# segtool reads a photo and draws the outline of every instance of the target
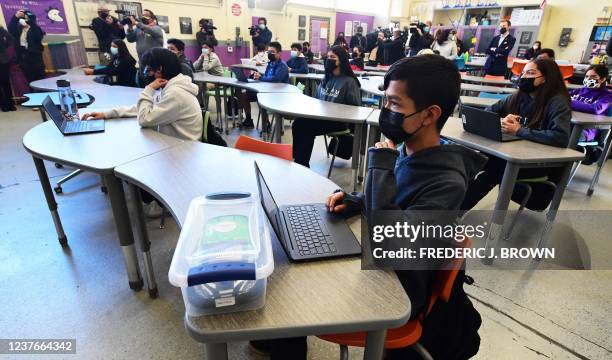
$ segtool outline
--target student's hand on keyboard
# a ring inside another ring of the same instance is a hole
[[[328,211],[333,212],[339,213],[343,212],[346,208],[347,207],[343,202],[344,196],[344,192],[340,191],[332,194],[328,196],[326,203],[326,208],[327,206]]]
[[[396,146],[391,140],[387,139],[385,141],[381,142],[377,142],[375,145],[376,148],[387,148],[396,149]]]
[[[93,120],[104,119],[105,117],[104,113],[100,112],[92,112],[90,113],[86,113],[82,116],[82,120]]]

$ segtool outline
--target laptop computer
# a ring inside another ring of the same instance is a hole
[[[239,68],[231,67],[231,69],[230,69],[235,76],[238,81],[241,82],[254,82],[255,80],[247,78],[242,68]]]
[[[90,133],[101,132],[105,131],[105,123],[103,119],[98,120],[76,121],[72,121],[63,114],[60,111],[48,95],[42,102],[43,107],[63,135],[70,135]]]
[[[471,133],[501,142],[520,140],[522,138],[512,135],[503,133],[501,127],[501,123],[499,114],[481,109],[463,105],[461,105],[460,112],[464,130]]]
[[[256,65],[256,61],[251,60],[253,59],[245,58],[241,58],[241,64],[244,65],[251,65],[255,66]]]
[[[269,220],[276,235],[289,258],[294,261],[300,261],[341,257],[346,256],[353,256],[361,254],[361,247],[345,220],[341,215],[329,212],[323,203],[304,204],[279,207],[276,202],[256,162],[255,169],[261,204]]]

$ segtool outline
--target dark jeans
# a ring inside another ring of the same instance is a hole
[[[9,70],[10,65],[8,64],[0,64],[0,108],[3,110],[11,110],[15,109],[10,81]]]
[[[42,53],[33,52],[27,51],[23,51],[21,55],[20,66],[28,82],[30,82],[42,79],[46,77],[45,70],[45,65],[43,59]]]
[[[309,167],[309,164],[316,135],[317,136],[348,129],[346,123],[330,121],[296,118],[292,125],[293,147],[293,156],[296,163]]]
[[[470,210],[496,186],[500,184],[503,177],[506,164],[506,161],[496,157],[489,155],[489,159],[483,170],[475,179],[470,182],[463,202],[460,209],[463,210]],[[526,168],[519,170],[517,179],[521,179],[541,177],[550,175],[552,170],[551,168]]]

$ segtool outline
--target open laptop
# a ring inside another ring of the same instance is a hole
[[[481,109],[463,105],[461,105],[460,112],[464,130],[471,133],[501,142],[520,140],[522,138],[512,135],[503,133],[501,127],[501,123],[499,114]]]
[[[242,68],[239,68],[231,67],[231,69],[230,69],[235,76],[236,78],[239,82],[255,82],[255,80],[247,78]]]
[[[241,58],[241,64],[244,65],[250,65],[254,66],[256,65],[256,61],[253,60],[248,58]]]
[[[105,123],[103,119],[98,120],[76,121],[72,121],[62,114],[55,104],[48,95],[43,101],[42,104],[45,110],[63,135],[71,135],[88,133],[101,132],[105,131]]]
[[[256,162],[255,169],[261,204],[269,220],[276,235],[290,259],[296,261],[331,258],[346,256],[352,256],[361,254],[361,247],[345,220],[341,215],[329,212],[324,203],[304,204],[278,207],[268,186]]]

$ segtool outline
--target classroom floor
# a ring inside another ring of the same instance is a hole
[[[190,339],[183,325],[184,305],[179,291],[168,283],[167,274],[178,232],[176,224],[170,218],[165,229],[159,229],[157,219],[148,223],[160,296],[155,300],[150,300],[146,291],[134,292],[128,290],[121,253],[117,246],[115,228],[107,197],[99,189],[99,176],[84,174],[64,185],[64,194],[57,197],[61,216],[71,248],[64,250],[60,247],[31,158],[21,145],[22,135],[40,122],[39,112],[22,109],[16,112],[0,114],[0,338],[77,338],[77,359],[203,359],[203,346]],[[612,339],[609,335],[612,328],[612,271],[485,271],[467,271],[477,282],[465,287],[483,318],[480,334],[482,342],[477,359],[612,359]],[[612,166],[609,162],[602,174],[599,185],[592,198],[585,195],[588,180],[595,167],[583,166],[567,190],[561,208],[566,209],[612,209]],[[339,354],[336,346],[311,337],[309,359],[337,359]],[[328,163],[323,146],[323,139],[318,138],[311,163],[315,172],[326,174]],[[229,344],[230,359],[266,359],[249,353],[246,342]],[[332,177],[340,186],[348,186],[350,179],[349,163],[340,159]],[[55,168],[51,162],[46,165],[53,184],[71,170]],[[589,228],[580,233],[587,246],[602,247],[611,255],[612,244],[590,244]],[[489,209],[493,207],[496,194],[494,190],[478,207]],[[361,349],[351,348],[351,359],[361,358]],[[282,142],[290,142],[290,130],[287,126]],[[228,139],[232,145],[238,133],[236,129]]]

